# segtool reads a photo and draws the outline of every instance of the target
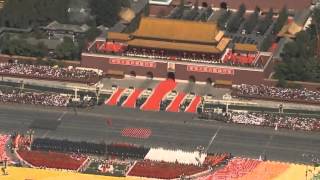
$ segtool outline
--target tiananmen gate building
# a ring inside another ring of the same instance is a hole
[[[178,20],[143,17],[140,22],[138,29],[132,33],[126,33],[108,32],[107,39],[96,39],[87,49],[87,51],[82,53],[82,58],[81,62],[82,66],[101,69],[107,74],[112,76],[115,71],[119,75],[155,78],[160,79],[173,78],[179,81],[209,82],[218,83],[225,82],[228,84],[240,84],[244,83],[253,84],[259,84],[270,75],[272,68],[272,58],[271,53],[258,51],[255,45],[249,44],[239,44],[231,45],[231,39],[225,36],[223,31],[219,30],[217,24],[210,22],[198,22]]]

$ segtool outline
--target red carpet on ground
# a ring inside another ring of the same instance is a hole
[[[124,89],[120,88],[118,88],[107,101],[106,104],[109,105],[113,105],[113,106],[117,104],[118,99],[119,99],[121,94]]]
[[[130,108],[135,108],[135,105],[136,101],[141,93],[142,93],[143,90],[139,89],[135,89],[133,93],[129,96],[125,102],[124,101],[123,107]]]
[[[185,93],[181,92],[182,93],[179,93],[169,106],[167,109],[167,111],[172,112],[179,112],[180,105],[185,96]]]
[[[185,112],[194,113],[196,113],[197,109],[197,108],[199,105],[201,101],[201,97],[199,96],[195,96],[188,107],[186,108]]]
[[[149,97],[145,103],[141,108],[142,110],[151,111],[159,111],[161,101],[165,95],[171,91],[176,87],[176,83],[174,80],[168,79],[168,80],[160,82],[156,88],[154,90],[153,94]]]

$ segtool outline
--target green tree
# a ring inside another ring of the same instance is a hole
[[[48,48],[42,43],[38,43],[37,45],[33,45],[29,44],[26,40],[22,39],[18,39],[14,38],[16,39],[7,39],[2,46],[2,53],[12,55],[30,56],[33,57],[42,57],[46,56],[48,52]]]
[[[261,44],[260,49],[262,51],[266,51],[271,47],[273,39],[273,36],[269,34],[269,35],[266,36],[263,40]]]
[[[279,32],[283,26],[284,26],[288,19],[288,11],[286,7],[283,7],[279,14],[279,16],[274,26],[273,30],[275,34]]]
[[[316,41],[314,39],[314,35],[310,34],[309,31],[302,31],[296,35],[295,41],[287,43],[283,49],[282,58],[282,62],[276,66],[275,70],[275,74],[276,78],[280,79],[281,78],[286,80],[301,81],[305,81],[320,82],[320,62],[315,56],[315,45]]]
[[[22,28],[35,27],[45,25],[54,20],[61,22],[68,22],[68,16],[67,12],[69,0],[63,0],[65,1],[57,0],[44,1],[42,0],[30,0],[26,1],[16,0],[12,0],[8,1],[5,1],[4,6],[0,13],[1,25],[9,27]]]
[[[90,6],[92,15],[94,15],[96,20],[96,24],[99,26],[100,25],[104,25],[108,27],[112,26],[113,25],[119,20],[118,13],[120,12],[121,8],[122,1],[120,0],[90,0]]]
[[[97,28],[94,26],[93,27],[89,27],[91,28],[86,32],[85,38],[89,41],[92,41],[98,36],[101,34],[101,30]]]
[[[264,20],[259,21],[257,31],[261,33],[259,34],[262,34],[263,35],[267,30],[272,23],[273,19],[272,21],[273,15],[273,10],[271,7],[268,12],[263,19]]]
[[[124,7],[131,7],[131,5],[130,0],[121,0],[121,6]]]
[[[228,22],[227,25],[227,31],[232,32],[236,32],[238,29],[243,19],[243,15],[245,14],[246,10],[246,8],[244,4],[241,4],[239,7],[238,11],[234,14],[232,16]]]
[[[56,55],[58,59],[68,59],[70,60],[75,59],[79,57],[79,51],[78,47],[74,44],[71,38],[66,37],[62,40],[64,41],[56,47],[55,52]]]
[[[231,11],[227,11],[227,10],[223,12],[219,17],[217,21],[218,23],[219,28],[224,29],[225,29],[225,26],[227,21],[231,14]]]
[[[246,33],[250,34],[256,25],[258,21],[260,10],[260,8],[256,7],[254,13],[253,12],[245,22],[244,24],[244,28],[246,31]]]

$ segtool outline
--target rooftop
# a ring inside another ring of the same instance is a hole
[[[89,30],[90,27],[89,26],[85,24],[80,26],[80,25],[67,24],[63,24],[56,21],[54,21],[52,22],[45,27],[43,27],[43,29],[50,30],[59,30],[70,31],[74,32],[83,33]]]
[[[219,42],[223,36],[223,32],[219,30],[217,24],[213,23],[203,22],[198,22],[178,20],[169,19],[151,18],[142,18],[139,27],[136,32],[133,33],[134,36],[144,38],[150,38],[167,40],[171,40],[191,42],[208,43],[212,43]]]
[[[302,10],[308,8],[311,4],[312,0],[215,0],[211,1],[203,0],[199,0],[199,5],[203,2],[207,2],[209,6],[213,4],[215,8],[216,8],[220,7],[220,3],[222,2],[226,2],[228,7],[229,8],[234,9],[238,9],[238,8],[242,3],[245,4],[247,10],[254,10],[256,6],[260,7],[263,10],[267,10],[271,8],[275,10],[279,10],[285,6],[289,9],[294,10]],[[176,5],[180,4],[180,0],[173,0],[172,4]],[[186,2],[190,2],[194,4],[197,0],[189,0]]]
[[[172,1],[173,0],[149,0],[150,5],[151,4],[158,5],[170,5]]]

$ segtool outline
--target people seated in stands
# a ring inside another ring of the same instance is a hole
[[[320,119],[315,117],[295,116],[286,115],[281,113],[276,113],[254,112],[241,112],[229,111],[228,115],[218,114],[214,113],[212,112],[204,112],[200,114],[200,118],[209,119],[213,119],[228,122],[240,124],[251,125],[264,126],[282,128],[290,129],[295,130],[316,131],[320,131]]]
[[[262,98],[268,98],[268,99],[272,98],[276,100],[287,100],[292,101],[296,100],[302,102],[312,102],[319,103],[320,101],[320,91],[314,91],[306,89],[298,89],[286,88],[274,87],[262,85],[251,85],[243,84],[235,88],[236,95],[241,96],[247,97]]]
[[[15,63],[0,63],[0,74],[3,75],[14,76],[32,78],[36,78],[52,80],[73,81],[89,83],[95,83],[99,81],[100,77],[98,73],[94,71],[89,70],[85,70],[73,68],[66,68],[54,67],[46,65],[39,65]]]
[[[65,107],[68,105],[70,97],[66,96],[63,96],[59,94],[53,93],[47,93],[27,92],[21,92],[17,90],[0,89],[0,102],[9,103],[32,104],[35,105],[56,106],[59,107]]]

